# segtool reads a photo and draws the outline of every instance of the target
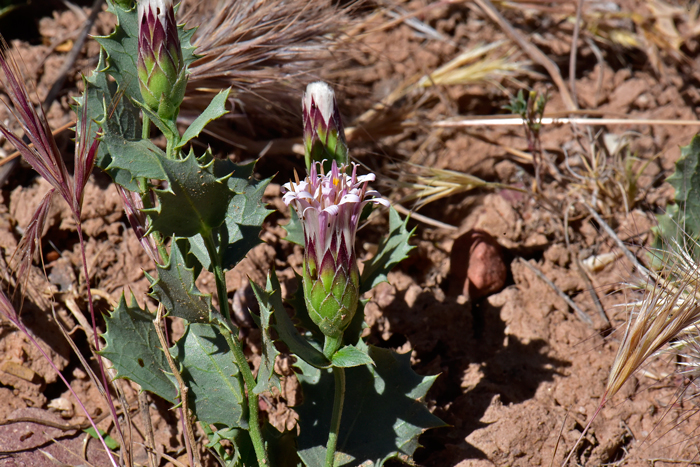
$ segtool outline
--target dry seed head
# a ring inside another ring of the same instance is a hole
[[[644,298],[639,302],[629,304],[636,310],[631,314],[623,339],[612,367],[606,390],[606,399],[610,399],[622,386],[632,374],[651,358],[668,350],[669,343],[676,345],[684,340],[697,339],[700,322],[700,267],[678,243],[674,242],[671,246],[674,251],[666,252],[661,260],[663,265],[663,277],[658,276],[655,283],[642,285],[646,290]]]

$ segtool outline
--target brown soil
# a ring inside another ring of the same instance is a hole
[[[664,180],[697,127],[641,124],[598,127],[545,126],[540,137],[549,165],[544,168],[539,198],[513,191],[478,190],[452,196],[423,207],[418,213],[457,228],[453,230],[416,222],[415,251],[367,298],[367,342],[411,354],[417,373],[440,376],[426,398],[430,409],[450,426],[424,433],[414,461],[423,466],[503,466],[560,465],[601,402],[610,369],[629,310],[622,305],[640,297],[622,284],[635,279],[631,265],[620,254],[600,270],[585,273],[579,261],[619,250],[579,201],[592,203],[633,253],[644,262],[656,216],[674,195]],[[485,83],[438,86],[420,95],[409,93],[350,137],[355,157],[380,174],[378,186],[385,193],[405,194],[390,181],[399,160],[458,171],[529,190],[534,182],[533,163],[507,149],[528,150],[523,127],[474,127],[470,129],[429,129],[426,123],[451,117],[501,114],[509,98],[501,88]],[[580,34],[576,84],[580,107],[606,115],[650,119],[695,120],[700,106],[697,68],[700,46],[682,1],[677,1],[675,23],[664,22],[651,8],[661,1],[624,0],[591,6],[641,13],[666,28],[677,27],[684,44],[664,49],[650,39],[635,49],[599,40],[587,29]],[[330,63],[325,77],[337,85],[342,110],[350,123],[413,76],[431,72],[471,46],[507,38],[473,3],[437,3],[428,8],[428,1],[403,2],[400,6],[434,29],[444,39],[428,38],[405,22],[387,24],[386,7],[354,12],[368,17],[341,63]],[[574,455],[577,465],[686,465],[700,461],[695,439],[697,421],[692,381],[672,376],[673,365],[661,359],[630,380],[599,414]],[[27,337],[0,319],[0,421],[23,417],[30,421],[0,425],[0,465],[84,464],[84,416],[76,401]],[[107,409],[58,327],[66,329],[82,353],[89,355],[85,285],[75,229],[66,207],[57,202],[50,215],[43,246],[45,275],[38,260],[27,281],[22,317],[91,414],[102,420],[99,427],[114,433]],[[84,219],[91,286],[98,290],[97,311],[104,312],[126,291],[153,309],[144,272],[155,272],[128,226],[116,189],[105,175],[95,172],[86,189]],[[278,175],[265,193],[267,202],[281,212],[269,216],[259,245],[226,279],[253,365],[259,360],[259,335],[243,311],[253,301],[246,278],[262,283],[269,267],[276,267],[285,293],[292,293],[302,249],[281,239],[289,211],[280,201],[279,188],[291,175],[291,164],[266,155],[258,166],[259,178]],[[38,36],[11,42],[42,99],[57,76],[79,17],[67,9],[38,19]],[[566,78],[573,26],[564,20],[575,11],[561,2],[522,4],[498,5],[510,22],[559,65]],[[490,234],[502,248],[486,248],[479,261],[501,254],[507,270],[504,289],[484,297],[459,295],[469,289],[450,268],[453,239],[474,228]],[[47,185],[23,165],[2,188],[0,208],[0,265],[4,270]],[[579,144],[590,136],[610,150],[616,139],[629,135],[635,170],[642,170],[636,193],[625,206],[621,194],[623,162],[607,156],[608,166],[584,180],[569,175],[586,171]],[[152,397],[150,408],[161,466],[168,463],[166,455],[186,462],[178,413]],[[263,408],[277,428],[294,428],[296,418],[290,408],[300,401],[288,356],[278,362],[284,391],[264,397]],[[71,120],[69,105],[79,91],[79,75],[95,66],[98,48],[91,40],[69,75],[63,92],[47,113],[53,128]],[[134,462],[146,464],[137,386],[119,381],[133,424]],[[540,66],[514,76],[524,84],[551,92],[547,111],[565,111],[563,100]],[[368,258],[387,224],[380,216],[358,234],[359,257]],[[525,262],[536,267],[583,310],[593,323],[586,324]],[[94,465],[108,465],[96,441],[88,442],[87,459]],[[105,34],[114,23],[109,14],[102,12],[92,33]],[[630,32],[641,31],[622,13],[614,27]],[[222,156],[245,159],[251,156],[215,143]],[[213,279],[204,275],[197,284],[204,292],[214,292]],[[593,301],[592,292],[598,298],[611,324],[610,328]],[[58,141],[72,159],[67,132]],[[391,132],[398,120],[417,125]],[[502,80],[503,88],[516,93],[515,81]],[[182,332],[180,323],[172,323],[174,338]],[[528,58],[515,47],[519,61]],[[596,39],[595,51],[586,40]]]

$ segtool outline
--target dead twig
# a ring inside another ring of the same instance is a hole
[[[491,20],[498,24],[501,28],[512,40],[518,44],[531,59],[545,68],[557,87],[561,95],[566,108],[571,111],[578,110],[556,64],[526,38],[516,30],[512,26],[500,13],[491,2],[490,0],[473,0]]]
[[[582,279],[586,282],[586,286],[593,302],[601,318],[606,323],[606,329],[610,329],[611,323],[594,288],[591,280],[588,274],[582,266],[580,261],[577,257],[575,261],[577,268],[578,272]]]
[[[571,298],[562,291],[548,278],[537,268],[524,259],[519,257],[520,262],[530,269],[534,274],[544,282],[572,308],[580,320],[589,326],[593,327],[593,322],[571,299]]]
[[[578,42],[580,31],[580,27],[583,4],[583,0],[579,0],[577,6],[576,18],[572,38],[572,42],[570,50],[569,75],[572,100],[575,106],[578,106],[576,87],[576,66],[577,60]]]
[[[458,230],[458,228],[452,225],[444,223],[420,214],[411,211],[399,204],[392,204],[393,207],[400,213],[407,216],[410,215],[411,219],[430,225],[434,227],[440,228],[452,231]]]
[[[624,244],[614,231],[590,205],[582,199],[579,201],[587,208],[591,215],[596,221],[611,238],[628,259],[640,273],[646,278],[653,278],[653,280],[657,280],[658,278],[657,274],[651,271],[641,264],[641,263],[637,258]]]
[[[158,464],[157,459],[157,454],[155,450],[155,442],[152,423],[150,415],[148,397],[145,391],[141,390],[139,393],[138,397],[141,415],[146,428],[147,444],[148,442],[147,449],[150,467],[157,467]]]
[[[188,452],[188,456],[193,462],[196,467],[201,467],[201,461],[192,426],[188,404],[188,389],[181,375],[177,366],[168,350],[169,347],[163,329],[163,320],[164,308],[162,304],[159,304],[156,317],[154,321],[154,325],[162,348],[168,362],[170,368],[178,384],[186,434],[186,441],[185,446]]]

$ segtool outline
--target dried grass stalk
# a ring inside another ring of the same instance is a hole
[[[236,130],[251,139],[260,139],[298,134],[301,127],[299,105],[301,94],[306,84],[317,79],[324,62],[338,59],[333,53],[343,53],[337,38],[353,20],[350,15],[357,2],[347,7],[339,7],[325,1],[287,0],[251,0],[253,1],[184,2],[179,20],[190,26],[199,26],[192,42],[202,56],[191,66],[186,98],[181,109],[180,117],[185,120],[196,118],[220,89],[232,87],[233,112],[227,118]],[[214,127],[214,132],[225,131],[220,127]]]
[[[606,390],[605,399],[609,400],[622,386],[632,374],[651,358],[669,350],[668,344],[677,350],[693,349],[686,344],[696,342],[700,337],[698,331],[700,324],[700,265],[695,262],[687,249],[675,242],[671,245],[672,251],[664,251],[661,259],[663,275],[653,283],[645,284],[646,292],[641,302],[630,304],[635,308],[630,317],[624,337],[612,367]]]

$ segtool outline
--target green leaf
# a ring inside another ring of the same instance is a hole
[[[230,88],[218,93],[212,100],[206,109],[192,123],[183,134],[179,144],[174,148],[176,149],[180,148],[187,144],[191,139],[197,137],[206,126],[210,122],[219,118],[228,112],[225,107],[227,102],[230,91]]]
[[[225,339],[216,326],[208,324],[194,323],[188,326],[184,336],[171,349],[172,356],[183,366],[182,375],[189,390],[188,394],[192,409],[199,420],[207,424],[216,424],[231,428],[247,428],[244,385],[238,368],[233,361],[233,356]]]
[[[216,177],[212,171],[213,163],[201,167],[191,152],[185,159],[180,160],[160,159],[161,166],[167,178],[170,182],[166,189],[155,191],[160,203],[155,209],[143,210],[151,216],[152,222],[151,229],[161,232],[164,236],[192,237],[198,234],[205,234],[223,223],[226,217],[228,204],[233,194],[229,189],[225,180]]]
[[[111,157],[108,163],[107,171],[118,169],[128,173],[132,180],[140,178],[163,180],[169,180],[163,168],[163,162],[165,158],[164,152],[149,140],[143,140],[131,141],[124,138],[116,131],[108,131],[103,138],[104,143],[106,144]]]
[[[402,221],[397,211],[392,207],[390,207],[389,216],[389,234],[384,238],[379,246],[377,254],[371,259],[365,262],[362,276],[360,282],[360,295],[370,290],[380,283],[387,281],[387,274],[394,266],[407,257],[408,253],[414,248],[408,242],[415,229],[409,232],[406,228],[407,221]]]
[[[135,104],[140,108],[144,115],[148,117],[150,121],[155,124],[157,128],[161,131],[168,141],[179,139],[179,131],[176,123],[174,120],[162,118],[158,113],[153,111],[145,104],[135,100]]]
[[[332,364],[337,367],[348,368],[364,365],[373,364],[373,362],[366,350],[364,350],[355,346],[345,346],[338,350],[332,357]]]
[[[175,401],[178,392],[174,383],[166,373],[171,371],[161,346],[153,322],[154,317],[149,311],[140,309],[132,294],[131,305],[127,305],[123,294],[117,307],[110,315],[105,317],[107,331],[103,336],[107,346],[99,353],[111,361],[114,368],[117,372],[117,378],[127,378],[139,384],[143,389],[158,395],[171,402]]]
[[[116,450],[120,447],[119,443],[106,433],[104,430],[100,429],[99,432],[101,436],[98,436],[96,431],[93,427],[89,427],[83,431],[95,439],[103,438],[107,447],[112,450]]]
[[[659,225],[665,238],[676,238],[683,245],[683,238],[678,235],[678,226],[693,239],[698,239],[700,235],[700,135],[696,135],[691,141],[689,145],[681,148],[681,156],[676,163],[676,170],[667,180],[675,189],[675,200],[678,206],[675,216],[676,225],[666,223]]]
[[[119,159],[124,151],[128,152],[131,148],[124,148],[125,142],[140,141],[141,121],[138,109],[134,106],[128,98],[124,98],[116,82],[107,79],[107,74],[103,71],[106,67],[104,52],[101,51],[96,69],[85,81],[87,91],[87,105],[81,97],[76,99],[79,103],[76,115],[82,115],[82,109],[84,105],[88,106],[88,118],[97,124],[90,124],[90,139],[96,137],[98,129],[102,128],[102,143],[99,148],[96,160],[96,165],[106,171],[116,183],[132,191],[138,191],[138,187],[130,170],[131,166],[127,163],[119,162],[110,167],[114,159]]]
[[[111,35],[94,37],[107,53],[108,57],[107,61],[109,66],[107,70],[108,74],[114,78],[118,84],[126,90],[126,94],[129,98],[141,101],[141,96],[137,72],[138,42],[138,18],[137,7],[127,11],[110,5],[107,9],[117,16],[117,24]]]
[[[178,241],[172,241],[170,256],[166,265],[157,265],[158,276],[157,280],[145,273],[151,283],[152,292],[151,296],[163,304],[169,315],[185,319],[191,322],[208,322],[212,311],[211,294],[203,294],[195,287],[195,279],[194,268],[188,268],[186,261],[180,249]]]
[[[261,242],[259,236],[265,219],[272,211],[266,208],[262,198],[270,179],[258,182],[253,177],[254,163],[243,166],[239,166],[226,160],[213,160],[215,177],[223,178],[227,177],[229,190],[236,193],[228,204],[224,225],[216,231],[219,246],[225,244],[222,254],[222,265],[225,271],[231,269],[241,261],[250,250]],[[197,258],[205,269],[210,269],[211,265],[207,251],[201,236],[197,236],[190,239],[191,251]],[[199,163],[206,161],[204,157]]]
[[[259,325],[262,333],[262,352],[260,365],[257,377],[257,383],[253,391],[254,394],[259,394],[266,391],[270,391],[273,386],[280,389],[279,377],[274,373],[274,365],[279,352],[275,347],[274,340],[271,334],[271,329],[270,319],[275,309],[280,313],[284,313],[284,309],[282,303],[279,283],[273,269],[268,276],[267,285],[265,291],[261,291],[254,282],[250,280],[251,285],[260,305],[260,321]],[[274,275],[274,279],[270,278]]]
[[[279,340],[286,344],[289,348],[292,354],[314,366],[324,368],[328,367],[330,363],[323,353],[308,342],[299,332],[294,326],[284,307],[281,296],[281,288],[276,274],[273,269],[268,277],[266,290],[262,290],[258,285],[251,281],[251,286],[260,305],[261,315],[264,311],[273,314],[275,322],[271,324],[279,336]]]
[[[410,354],[400,355],[390,350],[369,346],[369,355],[377,366],[367,365],[346,369],[346,395],[341,421],[335,466],[347,465],[380,466],[388,459],[400,456],[411,456],[418,445],[418,436],[427,429],[444,426],[443,422],[429,412],[422,400],[437,376],[421,377],[410,368]],[[319,467],[324,465],[327,438],[330,426],[334,388],[334,379],[331,371],[315,368],[299,360],[296,365],[303,371],[298,376],[304,395],[304,403],[296,409],[299,415],[300,435],[298,439],[299,455],[307,467]]]
[[[304,241],[304,237],[303,228],[295,209],[291,208],[290,211],[290,218],[289,222],[285,225],[283,227],[287,233],[285,240],[305,247]]]

